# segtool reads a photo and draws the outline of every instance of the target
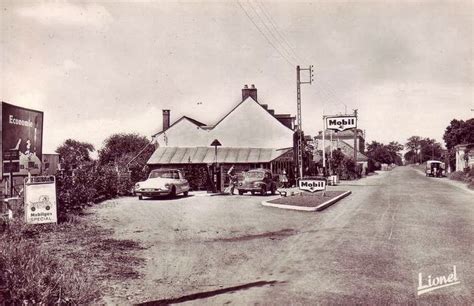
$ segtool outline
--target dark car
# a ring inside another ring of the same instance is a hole
[[[426,172],[425,170],[426,176],[437,177],[442,177],[446,175],[445,168],[445,163],[440,161],[434,160],[430,160],[426,162]]]
[[[238,188],[237,188],[240,195],[250,191],[253,195],[257,192],[262,195],[266,195],[269,190],[271,194],[275,194],[277,189],[277,184],[274,179],[271,171],[267,169],[254,169],[244,173],[244,177],[242,181],[239,181]]]

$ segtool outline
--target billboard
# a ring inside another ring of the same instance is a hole
[[[43,112],[29,109],[2,102],[1,105],[1,143],[0,148],[2,152],[1,157],[1,168],[0,173],[7,176],[11,170],[14,175],[28,175],[29,172],[34,175],[40,174],[41,170],[42,149],[43,129]],[[18,157],[13,159],[16,154],[9,153],[18,151]]]
[[[357,126],[357,117],[355,116],[329,116],[327,117],[326,118],[326,125],[327,129],[339,131],[343,131],[349,129],[358,127]]]

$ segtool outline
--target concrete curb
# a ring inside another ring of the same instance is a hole
[[[268,203],[272,200],[264,201],[260,202],[263,206],[280,208],[285,209],[304,211],[320,211],[332,205],[338,201],[351,194],[351,191],[347,191],[342,194],[319,205],[315,207],[309,207],[297,206],[282,204]]]
[[[320,211],[323,210],[332,205],[338,201],[344,198],[352,193],[351,191],[347,191],[342,194],[334,198],[323,203],[316,207],[316,211]]]

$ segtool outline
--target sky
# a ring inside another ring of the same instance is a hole
[[[44,136],[43,152],[51,153],[67,138],[90,142],[99,150],[105,138],[115,133],[134,132],[148,137],[162,129],[162,109],[170,109],[172,122],[185,115],[210,125],[215,123],[241,101],[241,90],[244,84],[254,84],[258,89],[258,100],[281,113],[296,114],[296,65],[306,68],[314,65],[314,83],[302,85],[302,125],[306,134],[315,135],[322,129],[322,116],[359,110],[359,128],[366,130],[367,141],[404,143],[412,135],[434,138],[441,142],[445,128],[453,118],[465,120],[474,117],[474,30],[473,1],[357,1],[271,2],[257,0],[233,2],[107,1],[3,1],[1,5],[0,52],[0,100],[20,106],[44,111]]]

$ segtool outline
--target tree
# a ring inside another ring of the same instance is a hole
[[[414,160],[411,161],[414,163],[419,162],[419,154],[421,147],[421,142],[422,138],[419,136],[411,136],[405,145],[408,150],[413,152],[412,156],[414,157]]]
[[[126,172],[131,171],[131,180],[134,182],[143,179],[146,174],[144,168],[148,160],[153,153],[155,149],[151,142],[146,137],[133,133],[128,134],[115,134],[107,138],[104,142],[104,147],[99,152],[99,164],[102,166],[113,166],[121,172]]]
[[[443,154],[443,150],[441,144],[434,139],[426,138],[425,138],[420,141],[420,156],[421,162],[425,162],[432,159],[439,160],[442,158]]]
[[[391,141],[388,145],[385,146],[386,150],[388,151],[391,156],[393,161],[392,162],[398,165],[402,165],[403,164],[400,152],[401,151],[404,149],[404,146],[401,144],[395,141]]]
[[[390,164],[394,162],[394,157],[393,157],[391,152],[388,148],[388,146],[386,146],[382,143],[376,142],[377,141],[372,141],[369,145],[368,143],[366,154],[369,158],[379,162],[384,163]],[[394,154],[396,155],[396,151]]]
[[[448,150],[459,144],[468,143],[474,143],[474,117],[466,121],[453,119],[448,127],[447,127],[443,136],[446,146]]]
[[[71,139],[67,139],[63,144],[56,149],[56,153],[60,154],[60,158],[62,166],[65,170],[70,170],[79,167],[85,163],[91,161],[90,153],[91,153],[95,150],[93,145],[86,142],[82,142]]]
[[[344,160],[345,157],[340,148],[339,148],[335,150],[333,150],[331,159],[330,157],[329,159],[329,163],[332,173],[332,174],[336,174],[340,175],[342,171],[342,167]]]
[[[445,141],[446,147],[448,150],[447,154],[450,167],[453,169],[455,168],[455,156],[454,147],[459,144],[467,144],[474,143],[474,117],[466,121],[454,119],[451,121],[449,126],[447,127],[443,136],[443,140]]]

